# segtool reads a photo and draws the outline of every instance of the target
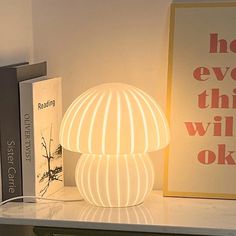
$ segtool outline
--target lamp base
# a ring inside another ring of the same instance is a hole
[[[75,175],[76,184],[83,198],[90,203],[97,206],[108,207],[125,207],[137,205],[143,202],[153,188],[154,178],[154,173],[152,164],[148,154],[144,153],[143,154],[115,155],[82,154],[77,163]]]

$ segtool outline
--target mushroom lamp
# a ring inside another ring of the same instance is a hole
[[[124,207],[136,205],[142,203],[153,188],[154,178],[154,171],[148,153],[165,147],[169,141],[169,131],[167,121],[164,114],[155,101],[151,97],[141,90],[130,85],[119,83],[107,83],[91,88],[78,97],[69,107],[64,116],[61,124],[60,133],[60,141],[63,147],[71,151],[82,153],[78,160],[75,172],[75,176],[76,184],[83,198],[90,203],[97,206],[110,207]]]

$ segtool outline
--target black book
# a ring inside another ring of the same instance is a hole
[[[2,201],[14,197],[21,196],[23,191],[22,181],[21,154],[21,145],[20,122],[20,105],[19,86],[19,82],[30,79],[38,77],[45,76],[47,72],[46,62],[35,64],[29,64],[27,62],[18,64],[0,67],[0,148],[2,187]]]

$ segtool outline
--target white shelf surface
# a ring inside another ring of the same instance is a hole
[[[163,197],[161,191],[153,191],[145,202],[138,206],[126,208],[103,208],[92,206],[84,201],[72,202],[48,202],[43,201],[36,203],[8,203],[0,207],[0,224],[30,225],[37,226],[59,227],[88,229],[117,230],[139,232],[166,233],[193,234],[198,235],[236,235],[236,200],[218,200]],[[60,199],[78,199],[79,197],[76,187],[66,187],[65,189],[54,196]]]

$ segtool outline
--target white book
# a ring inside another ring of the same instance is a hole
[[[23,189],[23,196],[30,196],[47,197],[60,189],[64,186],[63,167],[63,161],[62,148],[59,142],[59,132],[62,115],[62,97],[61,78],[46,79],[45,77],[20,82],[20,98],[21,120],[21,132],[22,154],[22,167]],[[26,202],[35,202],[35,199],[25,199]]]

